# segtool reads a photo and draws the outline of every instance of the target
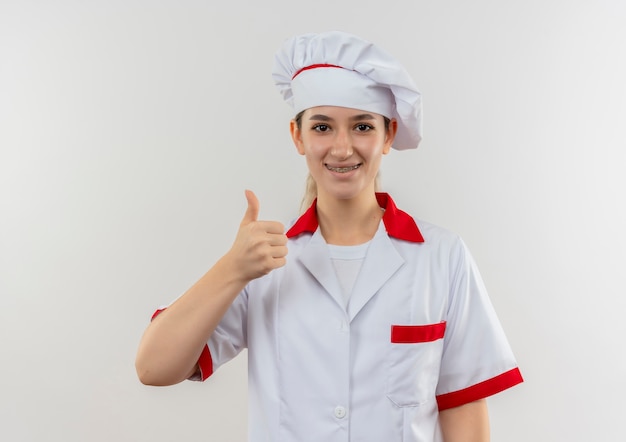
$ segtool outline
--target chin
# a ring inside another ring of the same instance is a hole
[[[332,191],[326,192],[327,196],[328,196],[337,200],[342,200],[347,201],[355,199],[365,194],[369,194],[371,192],[367,189],[335,189]],[[372,189],[371,193],[373,194],[374,192]]]
[[[360,182],[356,180],[353,181],[340,183],[336,182],[327,183],[321,186],[318,183],[318,194],[322,193],[325,197],[337,200],[343,200],[347,201],[355,199],[364,195],[375,195],[375,182]]]

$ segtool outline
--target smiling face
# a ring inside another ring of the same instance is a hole
[[[397,127],[396,121],[392,120],[386,126],[384,117],[378,114],[349,108],[330,106],[321,106],[308,109],[302,114],[300,122],[292,121],[290,127],[293,140],[299,153],[305,156],[310,173],[317,185],[318,198],[353,199],[364,195],[373,196],[376,176],[383,156],[389,152]]]

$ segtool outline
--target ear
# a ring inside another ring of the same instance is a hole
[[[304,147],[302,139],[302,131],[298,127],[296,120],[290,120],[290,133],[295,146],[299,154],[304,155]]]
[[[394,117],[390,122],[388,130],[387,130],[383,148],[383,153],[384,155],[388,154],[391,148],[396,135],[398,126],[397,121]]]

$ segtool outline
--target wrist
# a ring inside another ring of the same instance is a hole
[[[216,273],[216,275],[226,283],[230,285],[231,284],[238,286],[242,289],[251,279],[243,271],[244,266],[241,265],[230,252],[221,257],[213,268],[212,271]]]

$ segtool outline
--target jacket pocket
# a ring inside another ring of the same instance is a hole
[[[447,322],[443,321],[435,324],[417,325],[392,325],[388,351],[388,365],[387,396],[397,407],[404,407],[417,406],[434,398],[439,375],[440,364],[443,348],[443,339]]]

